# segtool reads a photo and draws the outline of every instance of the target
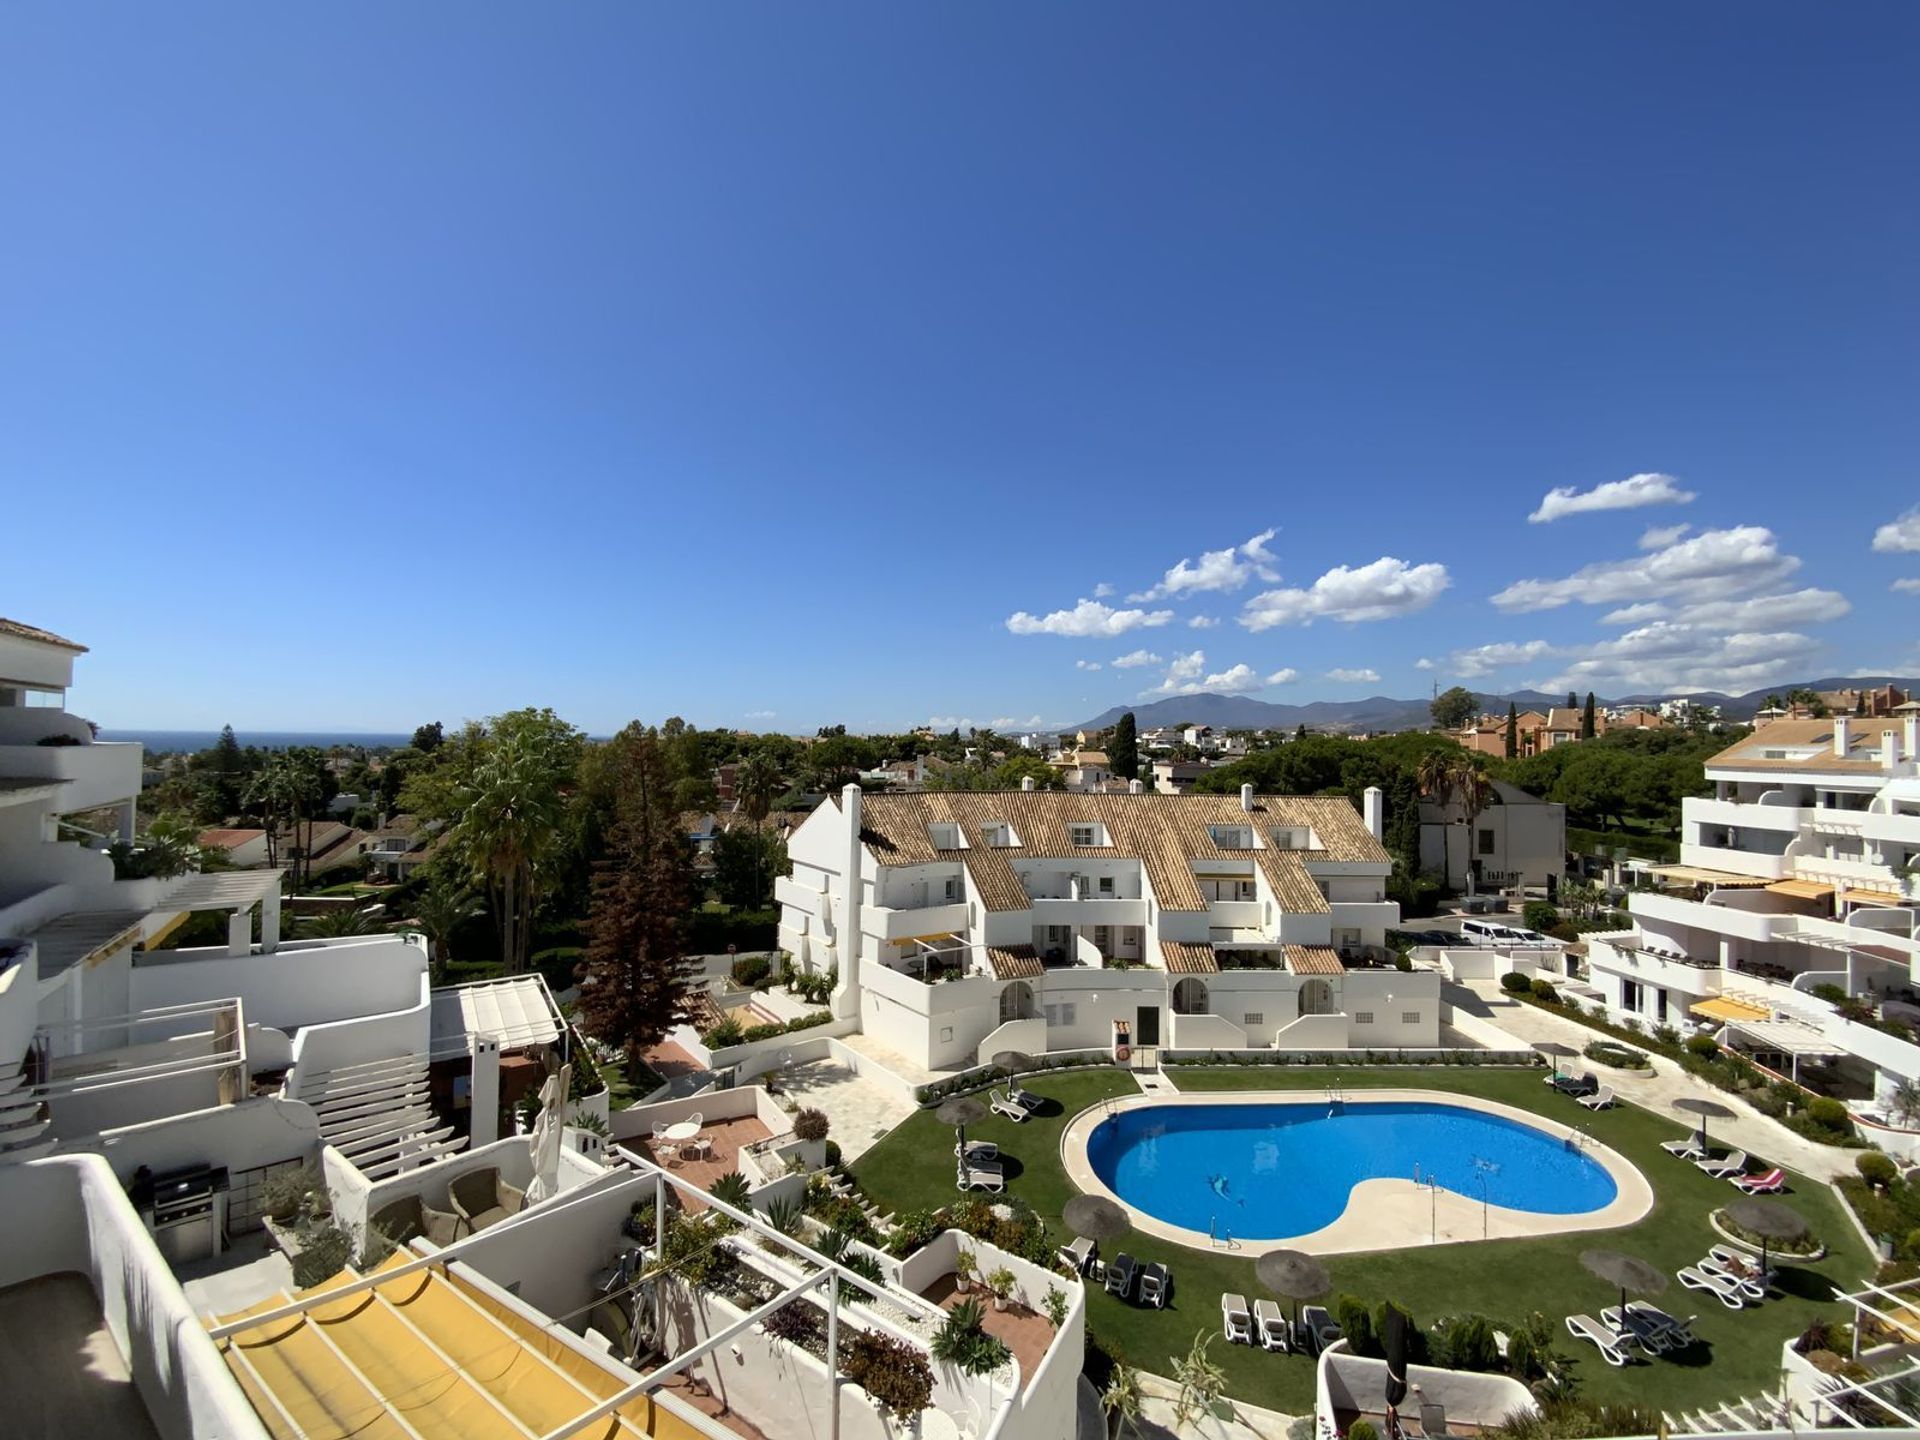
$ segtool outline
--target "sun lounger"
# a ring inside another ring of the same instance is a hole
[[[1010,1096],[996,1090],[992,1097],[991,1109],[995,1113],[1003,1115],[1017,1123],[1023,1122],[1031,1116],[1029,1109]]]
[[[1729,1265],[1710,1257],[1699,1262],[1696,1268],[1711,1277],[1724,1279],[1735,1283],[1744,1301],[1757,1304],[1767,1299],[1771,1277],[1762,1277],[1753,1267],[1745,1265]]]
[[[1004,1171],[996,1164],[991,1166],[979,1164],[963,1163],[958,1167],[957,1188],[962,1191],[986,1190],[995,1193],[1003,1192],[1005,1188]]]
[[[1563,1093],[1576,1098],[1597,1091],[1600,1083],[1591,1072],[1584,1072],[1577,1076],[1570,1074],[1559,1077],[1553,1083],[1555,1088]]]
[[[1696,1343],[1696,1338],[1690,1327],[1698,1317],[1689,1315],[1685,1320],[1680,1320],[1649,1302],[1635,1300],[1628,1303],[1628,1313],[1638,1319],[1660,1327],[1667,1341],[1668,1349],[1684,1349]]]
[[[1785,1189],[1785,1173],[1783,1169],[1775,1168],[1763,1174],[1752,1176],[1736,1175],[1728,1177],[1732,1184],[1749,1194],[1764,1194],[1777,1193]]]
[[[1308,1347],[1314,1355],[1341,1337],[1341,1329],[1333,1320],[1329,1312],[1323,1306],[1305,1306],[1301,1313],[1301,1321]]]
[[[1661,1148],[1674,1156],[1691,1161],[1698,1161],[1708,1158],[1708,1152],[1696,1135],[1680,1140],[1662,1142]]]
[[[1771,1268],[1762,1271],[1754,1256],[1731,1246],[1718,1244],[1711,1247],[1706,1260],[1701,1263],[1704,1268],[1709,1262],[1743,1280],[1750,1280],[1770,1286],[1776,1278]]]
[[[1616,1367],[1624,1367],[1630,1363],[1626,1348],[1627,1338],[1614,1330],[1604,1327],[1590,1316],[1582,1314],[1567,1317],[1565,1323],[1569,1332],[1574,1338],[1588,1341],[1596,1346],[1605,1362]]]
[[[1091,1238],[1081,1237],[1057,1251],[1057,1257],[1061,1263],[1077,1274],[1084,1274],[1094,1255],[1095,1243]]]
[[[999,1152],[996,1142],[988,1140],[971,1140],[966,1142],[965,1157],[969,1162],[977,1164],[984,1162],[998,1162]],[[957,1158],[961,1156],[960,1146],[956,1143],[955,1154]]]
[[[1244,1295],[1236,1293],[1222,1293],[1221,1301],[1223,1332],[1228,1343],[1253,1343],[1252,1319]]]
[[[1645,1310],[1630,1305],[1624,1316],[1617,1305],[1602,1310],[1599,1317],[1603,1325],[1618,1333],[1629,1334],[1651,1353],[1664,1353],[1676,1346],[1677,1340],[1671,1333],[1671,1327],[1663,1313]]]
[[[1266,1350],[1285,1352],[1291,1348],[1291,1326],[1273,1301],[1262,1299],[1254,1303],[1254,1313],[1258,1343]]]
[[[1123,1299],[1130,1298],[1137,1270],[1137,1263],[1128,1253],[1122,1252],[1108,1265],[1104,1283],[1106,1291]]]
[[[1576,1097],[1578,1103],[1591,1110],[1599,1110],[1611,1107],[1615,1102],[1615,1096],[1610,1087],[1602,1085],[1595,1094]]]
[[[1171,1291],[1172,1277],[1167,1266],[1158,1261],[1148,1265],[1140,1275],[1140,1299],[1143,1304],[1150,1304],[1156,1308],[1165,1308]]]
[[[1694,1266],[1680,1268],[1676,1276],[1686,1288],[1705,1291],[1714,1295],[1727,1309],[1738,1310],[1744,1308],[1745,1303],[1740,1282],[1727,1273],[1713,1274]]]
[[[1733,1151],[1717,1159],[1695,1161],[1696,1165],[1704,1172],[1716,1178],[1729,1178],[1743,1173],[1747,1162],[1747,1154],[1742,1151]]]

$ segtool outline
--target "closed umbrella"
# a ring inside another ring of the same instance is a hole
[[[961,1158],[965,1156],[965,1126],[980,1122],[988,1114],[986,1106],[975,1096],[961,1095],[950,1098],[942,1103],[936,1111],[936,1118],[943,1124],[955,1127],[957,1132],[956,1149]]]
[[[1728,1119],[1735,1118],[1736,1112],[1721,1103],[1709,1099],[1688,1096],[1673,1102],[1673,1109],[1699,1117],[1697,1140],[1702,1149],[1706,1148],[1707,1140],[1706,1120],[1710,1118]]]
[[[1800,1214],[1780,1202],[1760,1197],[1744,1197],[1729,1204],[1725,1209],[1727,1217],[1742,1229],[1762,1236],[1761,1267],[1763,1272],[1767,1269],[1768,1241],[1772,1239],[1792,1240],[1808,1234],[1810,1226]]]
[[[548,1075],[540,1093],[541,1105],[532,1134],[531,1147],[534,1174],[526,1192],[529,1203],[551,1198],[559,1192],[560,1153],[573,1067],[569,1064]]]
[[[1627,1296],[1629,1291],[1639,1295],[1652,1296],[1665,1291],[1668,1282],[1664,1273],[1641,1258],[1610,1250],[1591,1249],[1581,1252],[1581,1262],[1588,1271],[1603,1280],[1620,1287],[1622,1320],[1623,1326],[1626,1318]]]
[[[1294,1327],[1298,1331],[1300,1302],[1324,1295],[1331,1287],[1330,1276],[1324,1265],[1313,1256],[1297,1250],[1277,1249],[1263,1254],[1256,1262],[1256,1274],[1261,1283],[1277,1296],[1293,1301]]]
[[[1408,1392],[1407,1375],[1407,1315],[1396,1306],[1389,1304],[1386,1309],[1384,1334],[1382,1340],[1387,1366],[1385,1398],[1389,1411],[1395,1411],[1405,1399]]]

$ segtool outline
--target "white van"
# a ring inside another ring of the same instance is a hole
[[[1464,943],[1480,948],[1516,949],[1552,948],[1560,943],[1536,932],[1506,925],[1494,921],[1473,919],[1461,922],[1460,931]]]

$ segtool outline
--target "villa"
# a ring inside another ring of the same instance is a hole
[[[855,786],[821,804],[790,838],[793,875],[779,880],[780,942],[802,970],[835,975],[832,1013],[917,1070],[965,1068],[1006,1050],[1035,1054],[1061,1050],[1433,1048],[1440,1038],[1439,976],[1396,969],[1385,943],[1399,908],[1384,895],[1392,864],[1380,840],[1382,794],[1368,790],[1364,816],[1345,799],[1259,796],[1248,785],[1237,796],[1144,794],[1136,781],[1132,793],[1088,795],[1036,791],[864,796]]]
[[[1778,719],[1705,762],[1715,796],[1684,800],[1680,863],[1652,872],[1687,894],[1635,892],[1630,899],[1632,930],[1588,936],[1591,980],[1614,1016],[1654,1025],[1705,1021],[1762,1064],[1870,1109],[1902,1081],[1920,1079],[1920,1000],[1910,974],[1920,948],[1915,932],[1916,859],[1920,859],[1920,715],[1911,709],[1901,718]]]

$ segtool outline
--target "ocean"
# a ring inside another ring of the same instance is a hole
[[[252,746],[265,749],[283,749],[295,746],[314,746],[324,749],[336,746],[354,746],[370,748],[398,748],[410,743],[412,733],[251,731],[235,727],[236,738],[242,747]],[[213,747],[219,739],[219,731],[120,730],[102,728],[98,738],[107,741],[138,741],[152,754],[171,752],[195,752]]]

